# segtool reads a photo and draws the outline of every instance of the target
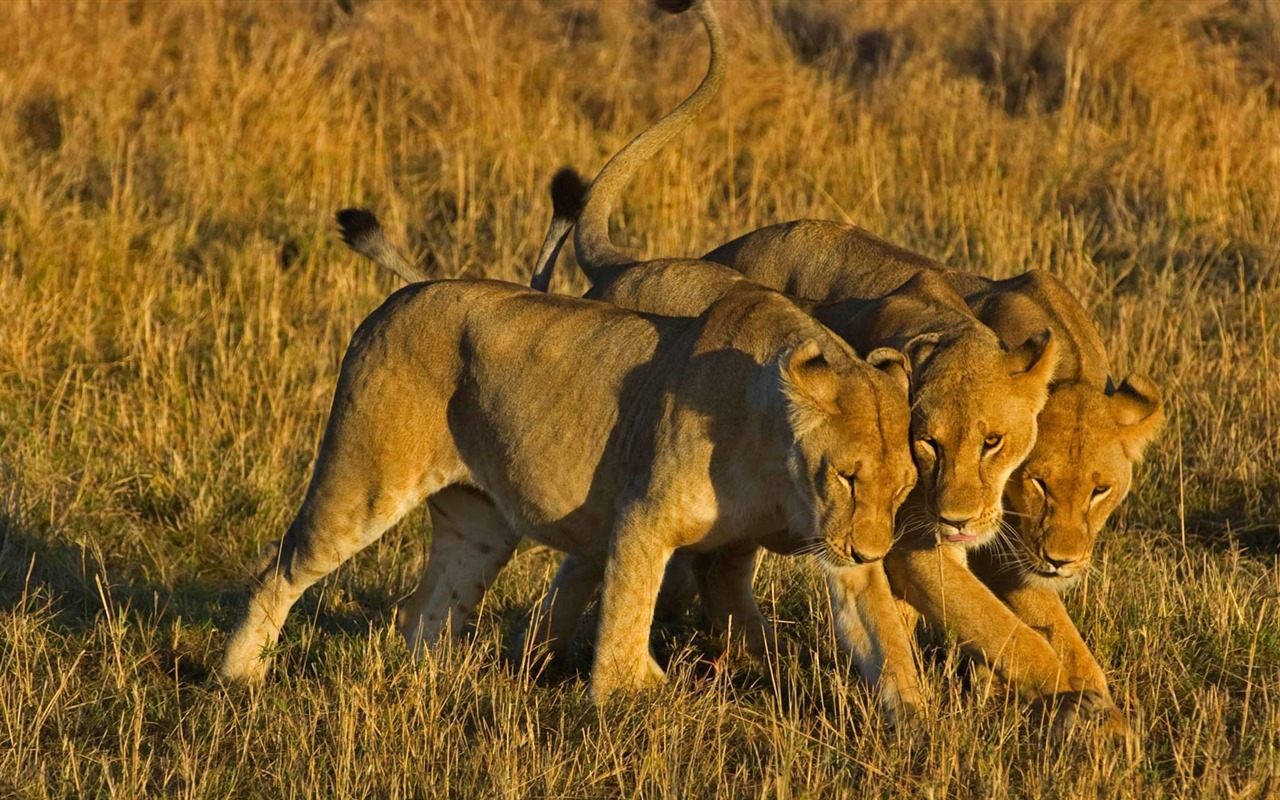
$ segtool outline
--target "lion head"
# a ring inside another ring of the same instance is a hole
[[[1019,561],[1029,579],[1055,589],[1067,588],[1087,569],[1099,531],[1130,489],[1133,467],[1164,421],[1161,392],[1149,378],[1133,374],[1110,394],[1082,382],[1055,386],[1039,418],[1039,436],[1032,451],[1009,484],[1007,495],[1018,535]]]
[[[793,524],[805,520],[801,534],[810,540],[813,553],[834,564],[867,563],[882,559],[894,542],[894,515],[915,484],[916,474],[908,443],[910,413],[907,402],[909,366],[904,355],[887,347],[872,352],[865,362],[852,357],[828,360],[815,340],[809,340],[784,356],[780,365],[783,391],[788,407],[790,450],[787,465],[799,502],[786,510]],[[837,369],[832,363],[849,363]]]
[[[1003,517],[1002,499],[1007,480],[1031,451],[1037,437],[1037,416],[1047,400],[1048,386],[1056,361],[1056,344],[1046,329],[1015,348],[1006,348],[977,335],[948,339],[946,335],[926,334],[908,343],[906,350],[913,364],[911,442],[920,478],[917,493],[921,502],[912,504],[912,517],[903,521],[906,528],[933,534],[936,540],[971,547],[981,546],[996,536]]]

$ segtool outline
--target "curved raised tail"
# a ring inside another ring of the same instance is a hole
[[[608,218],[613,206],[622,190],[630,181],[638,169],[698,116],[711,101],[722,85],[726,69],[725,41],[722,28],[709,0],[695,0],[691,3],[678,0],[658,0],[658,6],[672,13],[679,13],[692,7],[701,19],[708,35],[710,46],[710,60],[707,72],[700,84],[681,104],[652,126],[637,136],[609,160],[591,184],[576,226],[575,247],[578,260],[585,274],[594,283],[601,277],[605,268],[634,260],[614,245],[609,237]],[[549,263],[546,278],[551,276]],[[552,228],[556,228],[557,222],[553,219]]]
[[[409,283],[427,281],[431,278],[420,265],[416,265],[391,243],[374,214],[370,210],[359,208],[347,208],[336,212],[335,217],[338,223],[342,239],[349,248],[383,268],[392,271]]]
[[[561,168],[552,179],[550,186],[553,210],[553,218],[546,235],[534,269],[530,284],[533,289],[544,292],[548,291],[551,278],[558,256],[583,207],[588,189],[586,182],[576,170],[567,166]]]

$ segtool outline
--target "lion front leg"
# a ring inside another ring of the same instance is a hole
[[[1086,644],[1057,593],[1042,587],[1022,586],[1013,589],[996,591],[998,595],[1022,621],[1045,637],[1060,659],[1066,671],[1067,679],[1071,685],[1094,690],[1110,698],[1105,674]]]
[[[1023,621],[968,569],[963,551],[950,545],[933,548],[894,550],[885,561],[894,589],[923,615],[929,623],[953,634],[966,654],[985,665],[1027,700],[1057,709],[1056,728],[1081,716],[1111,715],[1115,705],[1101,692],[1071,675],[1047,640]]]
[[[661,528],[654,517],[634,507],[624,511],[616,524],[604,573],[596,651],[591,677],[590,691],[594,701],[601,702],[616,691],[636,689],[663,681],[663,671],[651,654],[649,641],[655,607],[666,565],[674,549],[655,535]]]
[[[1044,636],[1061,661],[1069,685],[1096,692],[1108,702],[1106,728],[1118,735],[1127,735],[1130,729],[1127,721],[1112,699],[1104,671],[1085,642],[1057,593],[1047,588],[1032,586],[1020,586],[1010,589],[997,590],[997,594],[1023,622]]]
[[[864,680],[879,692],[882,706],[893,727],[908,725],[923,706],[923,694],[909,628],[890,589],[888,579],[881,562],[854,566],[824,568],[838,641],[853,658]]]

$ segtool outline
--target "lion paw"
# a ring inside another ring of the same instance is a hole
[[[665,682],[665,673],[650,654],[636,662],[620,663],[616,660],[607,665],[600,663],[599,656],[591,677],[590,692],[592,700],[597,703],[603,702],[616,693],[635,691],[659,685]]]
[[[787,639],[779,636],[773,630],[768,630],[759,635],[748,638],[746,645],[747,655],[754,660],[766,664],[771,662],[784,662],[801,655],[800,649]]]
[[[904,737],[914,739],[920,737],[924,731],[924,717],[922,706],[915,701],[895,696],[891,698],[886,696],[882,698],[885,717],[888,727],[894,733]]]
[[[1088,689],[1076,692],[1066,692],[1044,700],[1045,709],[1052,718],[1050,733],[1054,739],[1064,738],[1072,731],[1078,728],[1086,727],[1096,730],[1117,741],[1127,741],[1134,735],[1127,718],[1108,696],[1096,690]]]

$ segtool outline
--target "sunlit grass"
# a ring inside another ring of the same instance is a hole
[[[873,700],[834,646],[819,585],[804,564],[769,559],[757,584],[766,609],[797,648],[796,661],[762,667],[730,658],[715,667],[693,614],[659,635],[673,668],[669,687],[598,710],[587,702],[582,675],[523,673],[513,642],[557,563],[543,548],[521,551],[486,601],[468,643],[414,667],[391,628],[394,609],[421,569],[425,515],[417,512],[299,604],[266,687],[226,691],[205,682],[241,601],[250,558],[283,530],[300,499],[348,335],[396,284],[348,254],[332,233],[331,212],[354,203],[375,207],[394,236],[427,255],[436,274],[526,279],[549,214],[544,183],[562,162],[590,171],[693,86],[706,61],[699,27],[636,3],[18,2],[0,9],[0,676],[0,793],[24,796],[904,796],[1272,796],[1280,791],[1280,565],[1280,14],[1272,2],[1161,4],[721,3],[732,44],[729,81],[703,120],[639,177],[617,217],[618,238],[646,255],[694,255],[756,226],[804,216],[846,219],[961,268],[1001,276],[1043,267],[1064,278],[1095,314],[1120,376],[1132,369],[1154,374],[1169,400],[1170,422],[1102,543],[1097,568],[1070,607],[1145,736],[1133,757],[1085,736],[1054,744],[1009,698],[969,682],[949,649],[932,650],[924,662],[933,703],[919,736],[886,734]],[[554,289],[573,293],[585,286],[567,258]]]

